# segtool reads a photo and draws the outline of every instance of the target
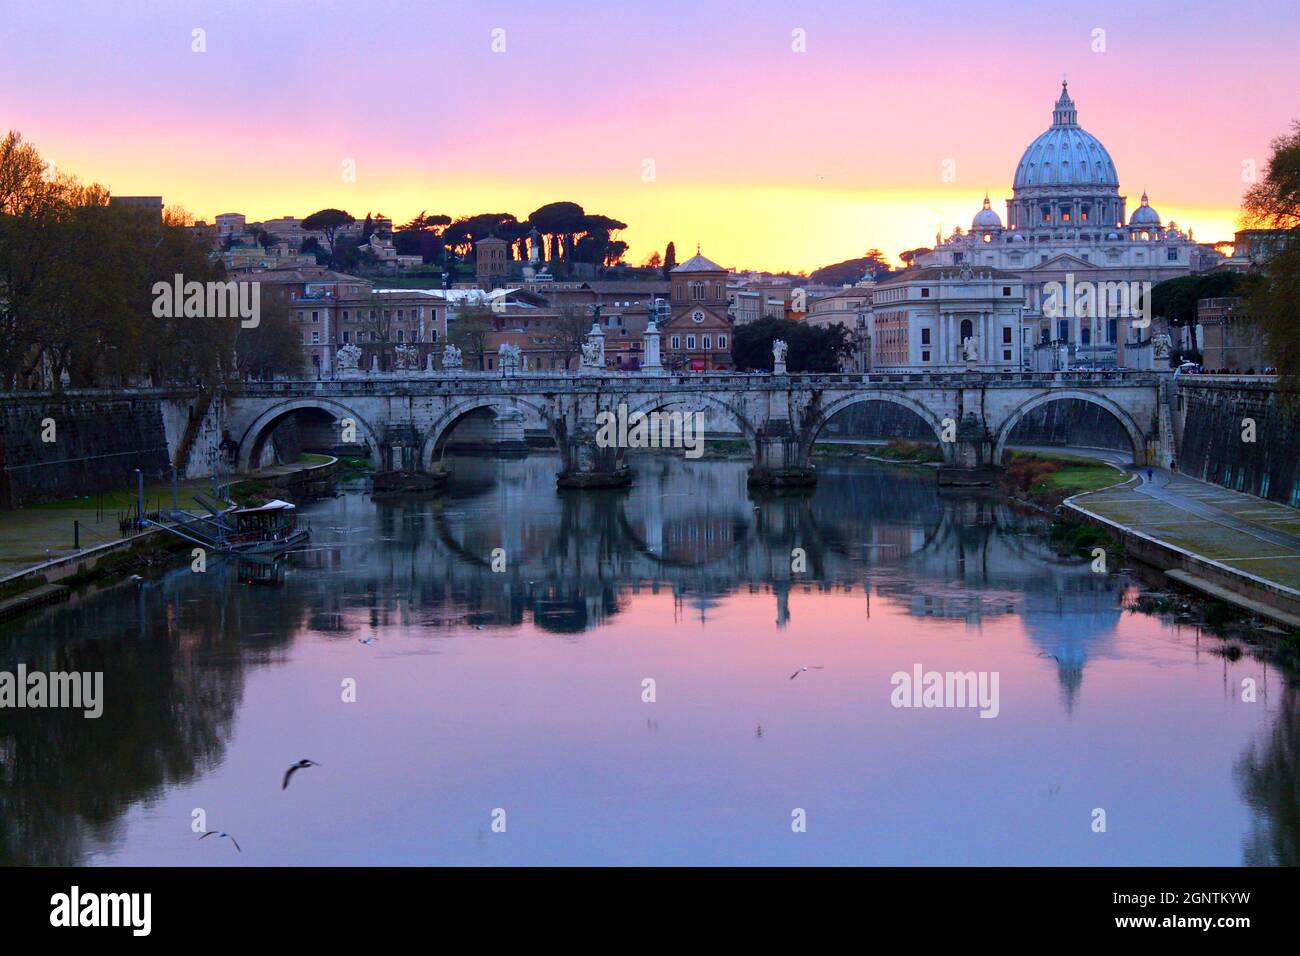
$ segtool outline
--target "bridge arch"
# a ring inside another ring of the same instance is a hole
[[[757,453],[757,435],[755,429],[742,413],[723,400],[713,395],[700,392],[689,392],[678,395],[664,394],[628,396],[628,415],[639,413],[647,415],[675,405],[686,405],[701,404],[719,412],[735,425],[750,448],[752,455]],[[689,408],[693,411],[700,409]]]
[[[346,406],[332,400],[317,398],[305,398],[285,401],[271,407],[258,416],[248,427],[239,439],[238,466],[241,471],[250,471],[260,458],[266,442],[277,425],[287,416],[297,411],[306,410],[323,412],[338,421],[350,418],[356,425],[358,436],[364,436],[369,447],[371,464],[379,467],[379,444],[377,434],[366,420]]]
[[[435,463],[441,459],[447,439],[458,424],[467,416],[485,409],[496,411],[500,410],[531,411],[545,424],[552,437],[556,438],[552,415],[541,403],[508,395],[498,396],[484,396],[466,397],[446,409],[431,425],[421,445],[419,460],[423,471],[431,471]]]
[[[906,408],[918,416],[932,431],[946,460],[951,460],[952,443],[942,441],[943,423],[940,415],[921,402],[901,392],[878,390],[856,392],[842,397],[833,401],[805,426],[800,441],[800,455],[805,462],[810,457],[817,437],[831,418],[839,412],[852,406],[869,402],[891,403]]]
[[[1129,412],[1113,400],[1100,393],[1082,389],[1058,389],[1044,392],[1020,404],[1005,420],[1001,425],[995,427],[997,437],[992,456],[993,463],[1001,464],[1010,435],[1018,423],[1030,412],[1039,407],[1060,400],[1075,399],[1095,405],[1110,413],[1124,429],[1131,442],[1134,465],[1145,465],[1147,436]]]

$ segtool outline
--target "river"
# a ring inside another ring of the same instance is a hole
[[[927,471],[858,463],[826,464],[812,496],[750,498],[743,463],[650,455],[635,458],[636,484],[627,492],[557,493],[551,455],[519,459],[457,458],[449,494],[433,500],[377,503],[359,487],[302,508],[314,531],[310,548],[283,561],[276,580],[250,585],[237,562],[212,559],[203,574],[185,566],[33,615],[0,630],[0,670],[103,671],[104,715],[92,720],[72,710],[0,709],[0,863],[152,865],[515,864],[1294,864],[1300,847],[1296,695],[1284,675],[1252,657],[1216,654],[1224,642],[1195,628],[1124,610],[1139,586],[1127,572],[1095,573],[1088,560],[1057,557],[1041,537],[1041,523],[994,498],[940,492]],[[995,699],[907,707],[893,675],[974,673]],[[281,788],[286,769],[301,757],[317,761]],[[224,831],[238,840],[200,839],[194,828]]]

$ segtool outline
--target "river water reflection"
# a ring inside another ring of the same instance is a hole
[[[555,459],[537,454],[524,460],[458,459],[449,495],[433,500],[383,504],[356,490],[303,509],[315,530],[310,551],[291,556],[278,583],[246,584],[237,565],[213,561],[204,575],[184,568],[46,612],[0,631],[0,669],[104,671],[105,716],[93,721],[69,711],[0,710],[0,862],[116,864],[1235,864],[1297,862],[1297,705],[1284,675],[1247,656],[1226,661],[1215,638],[1122,609],[1133,582],[1054,555],[1028,520],[994,499],[940,493],[928,473],[858,464],[825,466],[813,496],[750,499],[743,463],[638,457],[629,492],[560,494],[554,489]],[[998,716],[984,720],[974,708],[895,708],[891,675],[922,670],[997,672]],[[209,827],[234,834],[244,851],[191,832],[199,808]],[[302,757],[319,761],[281,789],[283,771]],[[1257,684],[1258,700],[1242,701],[1244,679]],[[1106,811],[1106,833],[1092,831],[1096,808]],[[806,814],[806,833],[791,829],[796,810]]]

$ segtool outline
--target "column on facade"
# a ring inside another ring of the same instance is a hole
[[[332,323],[331,318],[334,310],[333,306],[327,304],[323,310],[323,332],[322,337],[323,349],[322,376],[332,376],[333,344],[331,332]]]

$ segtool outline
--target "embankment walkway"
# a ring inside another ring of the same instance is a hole
[[[1068,498],[1064,507],[1084,518],[1127,532],[1125,542],[1145,560],[1156,559],[1175,579],[1213,595],[1300,628],[1300,510],[1161,469],[1130,468],[1133,478],[1125,484]]]

